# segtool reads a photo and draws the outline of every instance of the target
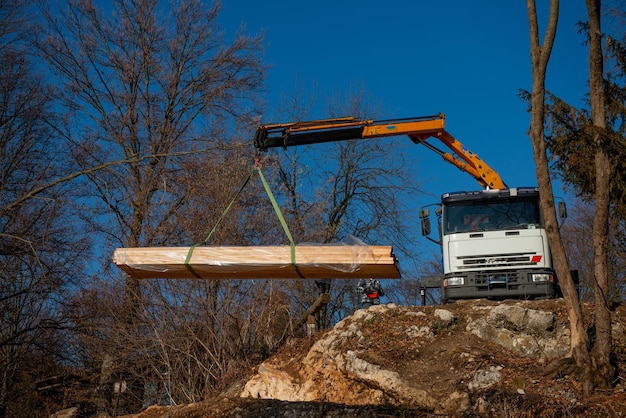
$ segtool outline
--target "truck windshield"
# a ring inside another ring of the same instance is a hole
[[[488,200],[476,200],[461,202],[450,202],[444,206],[443,218],[444,234],[477,231],[526,228],[541,228],[543,224],[538,199],[495,200],[490,199]]]

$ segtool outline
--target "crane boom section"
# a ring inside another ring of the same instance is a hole
[[[483,187],[487,188],[500,190],[508,188],[498,173],[480,158],[449,133],[442,129],[436,135],[430,134],[409,134],[410,139],[417,144],[421,143],[438,154],[446,161],[454,165],[462,171],[466,172],[476,179]],[[445,152],[438,149],[425,141],[431,137],[437,139],[454,153]]]
[[[348,140],[386,137],[390,136],[407,135],[415,143],[424,145],[441,156],[445,160],[475,178],[483,187],[495,189],[503,189],[507,188],[498,174],[475,154],[468,149],[445,130],[445,117],[442,113],[434,116],[378,121],[357,119],[353,117],[348,117],[301,122],[261,125],[257,128],[254,143],[257,148],[263,150],[270,148],[283,147]],[[452,153],[441,151],[425,141],[432,137],[443,143]]]
[[[263,150],[278,147],[285,147],[318,143],[401,135],[418,134],[429,132],[434,133],[443,128],[444,124],[444,115],[382,121],[364,120],[348,117],[299,122],[263,125],[258,126],[254,142],[256,147]]]

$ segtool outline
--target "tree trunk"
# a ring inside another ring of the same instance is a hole
[[[610,363],[610,356],[612,348],[611,318],[609,296],[609,259],[608,255],[609,241],[609,206],[610,202],[609,185],[611,170],[607,148],[605,131],[606,125],[605,101],[603,85],[603,59],[601,42],[602,38],[600,23],[601,0],[586,0],[589,19],[589,75],[591,116],[594,127],[595,159],[595,211],[593,233],[594,261],[595,329],[595,341],[592,352],[592,359],[596,370],[594,374],[596,386],[603,388],[610,388],[614,374],[614,369]]]
[[[536,174],[541,197],[541,204],[544,215],[545,224],[557,276],[562,289],[570,323],[571,335],[571,350],[570,354],[583,371],[583,386],[585,393],[589,394],[593,388],[591,373],[591,360],[587,347],[587,339],[583,321],[582,312],[562,241],[560,236],[549,172],[544,133],[545,115],[545,79],[548,62],[555,37],[558,19],[559,0],[550,0],[550,14],[543,45],[540,44],[536,6],[534,0],[527,0],[527,5],[530,29],[530,46],[533,80],[533,86],[531,100],[531,110],[530,135],[536,167]]]

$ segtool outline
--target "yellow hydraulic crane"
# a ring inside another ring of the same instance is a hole
[[[483,187],[491,189],[506,189],[507,187],[500,177],[498,173],[444,129],[446,117],[442,114],[432,116],[375,121],[357,119],[353,117],[348,117],[301,122],[261,125],[257,127],[254,143],[257,148],[263,150],[278,147],[286,148],[292,146],[347,140],[375,138],[403,135],[407,135],[415,144],[422,144],[439,155],[445,160],[474,177]],[[435,138],[444,144],[453,153],[442,151],[426,141],[430,138]]]

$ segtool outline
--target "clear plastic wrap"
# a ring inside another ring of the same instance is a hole
[[[397,263],[390,246],[370,246],[351,236],[343,242],[330,244],[307,243],[295,245],[295,264],[292,255],[292,246],[230,246],[216,247],[212,246],[182,247],[118,248],[114,254],[114,263],[131,275],[140,278],[204,278],[209,279],[246,278],[303,278],[320,279],[373,277],[384,278],[399,278]]]

